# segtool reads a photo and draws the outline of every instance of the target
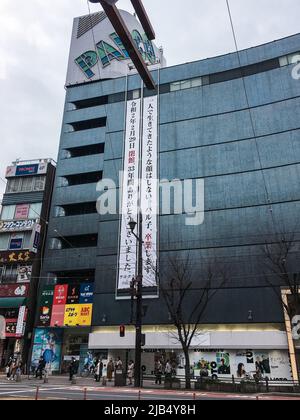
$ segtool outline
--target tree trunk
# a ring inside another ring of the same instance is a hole
[[[184,348],[183,351],[184,351],[185,359],[185,377],[186,389],[191,389],[191,382],[190,365],[190,359],[189,350],[188,348]]]

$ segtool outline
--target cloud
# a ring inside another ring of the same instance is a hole
[[[6,166],[16,158],[26,159],[57,156],[65,94],[64,88],[73,17],[88,14],[87,0],[31,0],[26,2],[22,0],[0,0],[0,135],[1,143],[0,166],[0,176],[4,176]],[[143,0],[157,33],[157,45],[163,45],[169,65],[200,59],[233,51],[234,47],[225,0],[188,0],[184,3],[180,0]],[[232,11],[240,48],[245,48],[293,34],[299,31],[300,4],[298,0],[231,0]],[[132,11],[131,1],[127,0],[119,0],[119,7]],[[99,10],[99,5],[90,5],[92,11]],[[4,186],[0,179],[0,196]]]

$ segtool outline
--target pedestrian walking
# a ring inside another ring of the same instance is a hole
[[[45,367],[46,367],[46,363],[43,357],[41,356],[39,360],[39,362],[38,366],[36,370],[36,380],[37,378],[42,379]]]
[[[109,382],[112,381],[112,378],[114,370],[114,366],[113,359],[110,359],[110,360],[107,365],[107,379]]]
[[[10,357],[8,361],[6,366],[6,370],[7,380],[10,380],[11,376],[12,367],[13,361],[13,357]]]
[[[100,360],[99,360],[96,366],[96,373],[95,378],[96,376],[96,382],[100,382],[101,376],[102,378],[103,370],[103,362]]]
[[[156,363],[155,370],[155,375],[156,381],[155,379],[155,384],[161,385],[162,381],[163,366],[160,360]]]
[[[78,364],[75,358],[73,356],[72,359],[69,370],[69,380],[72,381],[73,381],[74,377],[78,372]]]
[[[132,380],[134,376],[134,362],[131,360],[129,363],[128,367],[128,371],[127,373],[129,381],[129,385],[133,385]]]
[[[172,380],[172,366],[169,360],[167,360],[165,368],[165,379],[168,383],[169,382]]]

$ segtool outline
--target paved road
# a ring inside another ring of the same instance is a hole
[[[85,388],[74,385],[67,386],[51,384],[39,384],[34,381],[30,384],[25,382],[20,384],[0,381],[0,399],[5,400],[9,400],[36,399],[37,389],[37,384],[39,385],[38,399],[55,400],[104,400],[108,401],[121,400],[136,401],[140,399],[145,401],[149,401],[153,400],[158,401],[180,401],[205,400],[262,400],[287,400],[296,399],[300,400],[300,397],[296,398],[279,396],[274,397],[270,396],[242,395],[202,393],[198,392],[194,394],[193,392],[156,390],[143,390],[139,394],[139,390],[131,388],[114,388],[90,386]]]

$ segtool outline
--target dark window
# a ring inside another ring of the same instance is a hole
[[[98,239],[98,235],[96,234],[91,234],[87,235],[84,235],[72,236],[61,238],[60,238],[62,246],[61,250],[62,249],[79,248],[96,247],[97,245]]]
[[[108,96],[106,95],[107,96],[96,97],[83,100],[77,101],[72,102],[76,108],[77,110],[87,108],[99,106],[103,105],[108,104]]]
[[[64,216],[68,217],[69,216],[83,215],[88,214],[92,214],[97,213],[96,204],[95,202],[86,202],[88,203],[72,204],[61,206],[63,208],[64,212]]]
[[[238,78],[245,77],[264,72],[268,71],[273,70],[280,67],[279,59],[272,59],[274,60],[263,61],[265,62],[258,63],[240,68],[233,69],[228,71],[218,73],[209,75],[209,83],[211,84],[233,80]]]
[[[106,125],[107,118],[105,117],[101,118],[99,118],[88,120],[71,123],[68,125],[71,125],[74,131],[80,131],[98,128],[105,127]]]
[[[65,271],[53,273],[51,273],[51,277],[56,278],[58,284],[74,284],[89,283],[93,283],[95,280],[95,270],[78,270],[74,271]]]
[[[96,171],[98,172],[93,172],[80,174],[65,176],[64,178],[67,180],[68,186],[80,185],[87,184],[95,183],[99,182],[102,178],[102,172],[100,171]]]
[[[125,100],[125,92],[122,92],[118,93],[109,95],[108,100],[108,102],[109,104],[113,103],[124,102]]]
[[[104,143],[100,143],[100,144],[89,145],[80,147],[70,148],[66,150],[68,159],[69,158],[73,158],[87,156],[92,155],[103,154],[104,152],[105,145]]]

